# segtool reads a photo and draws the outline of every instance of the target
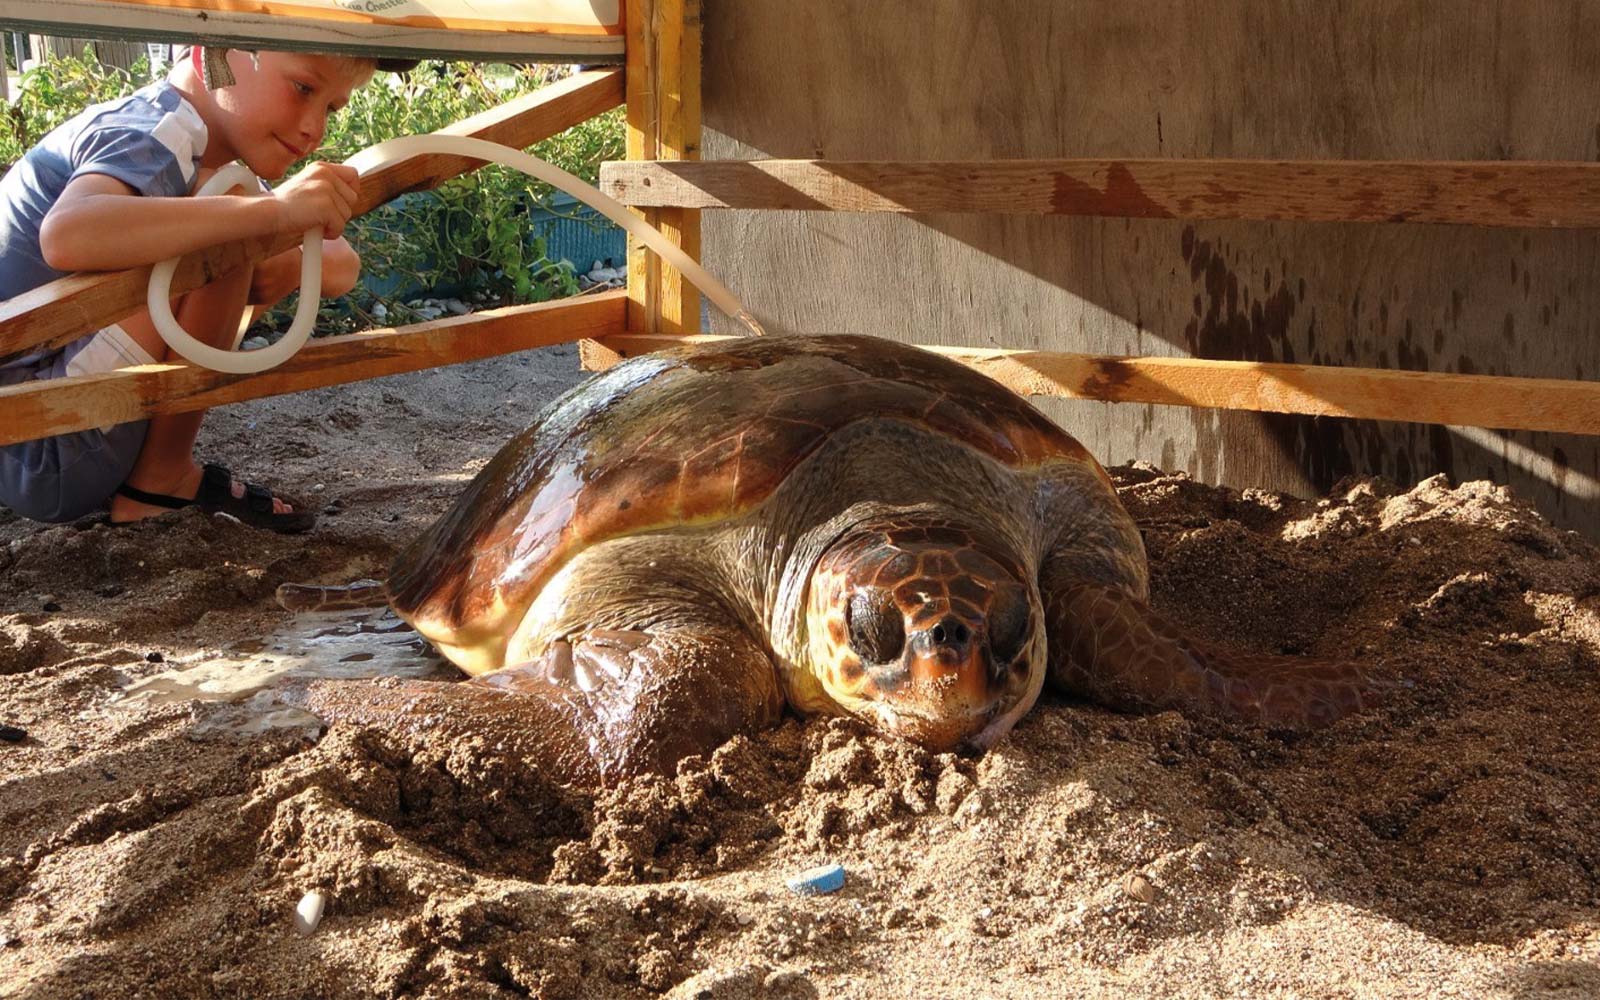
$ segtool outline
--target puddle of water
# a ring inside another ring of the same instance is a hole
[[[271,635],[241,639],[218,654],[193,665],[175,668],[130,684],[109,703],[113,709],[141,709],[182,702],[197,702],[197,722],[190,735],[257,732],[278,728],[320,729],[319,719],[281,700],[280,691],[288,684],[317,679],[356,679],[386,676],[447,679],[461,676],[429,644],[386,608],[300,613]]]

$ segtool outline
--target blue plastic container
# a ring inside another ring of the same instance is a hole
[[[833,893],[843,888],[846,878],[845,868],[836,863],[821,866],[804,871],[787,879],[786,884],[791,891],[800,895],[821,895]]]

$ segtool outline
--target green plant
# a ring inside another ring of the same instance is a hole
[[[576,293],[576,279],[569,265],[547,259],[543,240],[529,237],[526,217],[533,206],[546,204],[553,190],[519,172],[490,165],[447,182],[434,190],[404,197],[353,221],[346,234],[362,258],[368,282],[335,308],[351,318],[342,327],[365,325],[378,298],[370,288],[417,293],[440,288],[496,305],[542,301]],[[434,131],[545,85],[567,72],[567,67],[484,65],[461,62],[425,62],[406,77],[381,77],[355,93],[348,107],[332,122],[319,157],[338,161],[387,138]],[[623,118],[620,108],[580,124],[533,147],[531,152],[593,183],[601,162],[623,156]],[[275,312],[274,325],[286,325],[289,303]],[[404,307],[390,302],[391,318],[404,318]]]
[[[26,71],[19,80],[19,91],[10,105],[4,105],[5,127],[0,130],[0,173],[7,169],[50,131],[89,106],[127,94],[151,81],[148,61],[142,57],[127,71],[100,65],[87,45],[81,55],[49,59]]]

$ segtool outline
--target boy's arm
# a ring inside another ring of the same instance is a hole
[[[44,218],[39,235],[41,254],[48,265],[60,271],[111,270],[146,265],[232,240],[282,233],[298,233],[319,226],[328,239],[339,237],[358,197],[356,171],[343,165],[321,162],[312,164],[267,196],[144,197],[128,185],[106,174],[84,173],[71,181]]]

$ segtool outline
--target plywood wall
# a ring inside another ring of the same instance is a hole
[[[958,159],[1016,157],[1176,157],[1593,160],[1600,154],[1600,3],[1493,0],[1224,0],[1130,4],[1123,0],[866,3],[837,0],[705,0],[704,151],[705,158]],[[1600,233],[1389,225],[1222,223],[1061,218],[706,212],[704,259],[772,330],[875,333],[914,342],[1306,362],[1555,377],[1600,378]],[[1380,473],[1408,483],[1435,473],[1509,483],[1559,521],[1599,533],[1600,438],[1047,400],[1040,405],[1109,464],[1141,459],[1214,481],[1315,494],[1349,473]]]

